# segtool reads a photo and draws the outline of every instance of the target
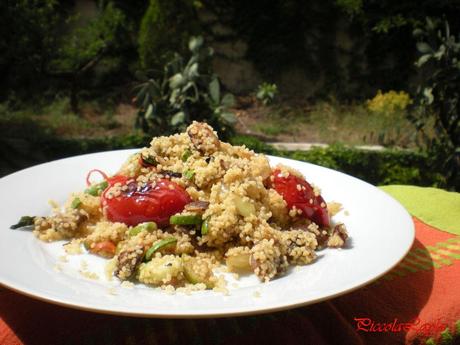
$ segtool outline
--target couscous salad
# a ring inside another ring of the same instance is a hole
[[[242,146],[234,146],[220,141],[215,131],[205,123],[194,122],[182,133],[166,137],[157,137],[152,140],[150,146],[129,157],[116,174],[110,177],[100,170],[89,171],[86,190],[72,194],[63,206],[56,205],[51,216],[23,217],[13,228],[31,226],[36,237],[43,241],[67,240],[68,251],[80,252],[84,247],[88,252],[108,259],[107,271],[122,281],[137,282],[168,289],[187,288],[194,290],[225,289],[225,279],[213,272],[223,265],[228,272],[254,274],[263,282],[282,276],[290,266],[310,264],[316,259],[315,251],[327,247],[343,247],[348,237],[344,224],[334,224],[330,218],[340,207],[323,199],[318,188],[307,182],[300,172],[283,165],[271,167],[267,158]]]

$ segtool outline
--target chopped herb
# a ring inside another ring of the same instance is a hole
[[[200,215],[174,215],[170,217],[170,224],[179,225],[200,225],[202,221],[202,219]]]
[[[93,196],[99,196],[108,186],[108,182],[106,181],[102,181],[102,182],[95,184],[86,189],[84,193],[89,194]]]
[[[16,229],[20,228],[34,225],[35,217],[31,216],[22,216],[18,222],[18,223],[11,226],[10,225],[10,229]]]
[[[189,180],[191,180],[195,174],[196,173],[192,170],[185,170],[184,173],[185,178]]]
[[[181,157],[181,160],[185,163],[192,154],[192,152],[188,147],[183,153]]]
[[[71,208],[76,209],[80,207],[82,203],[80,199],[77,197],[74,199],[73,200],[71,204]]]
[[[157,224],[154,222],[146,222],[144,223],[138,224],[138,225],[134,227],[129,231],[129,235],[131,236],[135,236],[141,232],[144,231],[148,231],[150,232],[157,229]]]
[[[175,243],[177,242],[177,239],[173,237],[169,237],[171,238],[166,238],[158,242],[148,249],[145,255],[145,261],[149,261],[151,260],[154,253],[161,248]]]
[[[155,157],[151,155],[145,156],[141,154],[140,156],[141,160],[141,165],[144,167],[149,167],[156,166],[158,163]]]
[[[201,233],[202,235],[206,235],[208,233],[209,229],[209,218],[208,218],[204,220],[201,226]]]

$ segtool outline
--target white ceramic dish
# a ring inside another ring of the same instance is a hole
[[[69,256],[67,262],[61,261],[64,254],[62,242],[46,243],[39,241],[28,231],[8,229],[23,215],[49,215],[48,199],[63,202],[70,192],[85,188],[85,175],[90,169],[97,168],[113,174],[133,150],[122,150],[85,155],[51,162],[26,169],[0,179],[0,283],[6,287],[29,296],[64,306],[104,313],[150,317],[210,317],[254,314],[286,309],[313,303],[344,294],[372,282],[396,265],[409,250],[414,238],[413,224],[409,215],[399,203],[373,186],[355,178],[332,170],[306,163],[270,156],[271,165],[281,162],[300,170],[308,180],[321,188],[324,200],[341,202],[348,213],[342,212],[335,216],[337,220],[345,222],[351,237],[348,247],[340,250],[328,249],[318,252],[318,260],[313,264],[290,270],[287,275],[262,285],[253,274],[229,283],[229,295],[211,291],[203,291],[187,295],[180,293],[170,295],[160,290],[136,284],[133,288],[122,287],[116,279],[110,281],[105,278],[103,271],[105,260],[88,254]],[[85,263],[89,264],[86,270],[99,275],[99,281],[86,278],[79,272],[84,269]]]

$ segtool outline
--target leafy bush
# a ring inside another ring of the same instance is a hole
[[[397,111],[405,110],[412,102],[409,94],[403,91],[398,92],[391,90],[385,93],[382,93],[381,90],[378,90],[377,94],[371,99],[366,102],[368,110],[379,113],[393,113]]]
[[[262,153],[300,160],[338,170],[355,176],[375,185],[394,184],[409,184],[427,186],[445,187],[444,180],[438,172],[428,169],[430,158],[425,154],[408,151],[393,150],[377,151],[367,151],[337,145],[326,148],[317,148],[307,151],[280,151],[269,145],[249,136],[235,136],[229,141],[235,145],[245,145],[249,148]],[[51,132],[40,127],[33,123],[16,119],[15,125],[11,120],[8,130],[3,126],[5,130],[0,133],[0,158],[3,163],[0,167],[0,176],[20,169],[51,160],[75,155],[108,150],[143,147],[147,145],[152,137],[144,135],[132,135],[94,139],[62,139],[57,137]],[[0,125],[3,125],[2,120],[0,116]],[[25,137],[20,137],[21,132]]]
[[[243,145],[258,152],[290,158],[319,165],[346,173],[364,180],[375,185],[398,184],[406,184],[426,186],[446,187],[445,180],[440,172],[428,168],[430,164],[430,158],[427,154],[410,151],[394,150],[374,151],[351,148],[340,145],[333,145],[326,148],[314,148],[308,151],[280,151],[252,137],[244,136],[238,136],[231,140],[232,144]]]
[[[272,104],[278,92],[277,85],[264,82],[260,85],[259,86],[256,94],[256,98],[261,101],[264,105]]]
[[[412,143],[417,141],[417,133],[414,132],[412,124],[407,119],[407,109],[413,102],[408,93],[401,91],[398,92],[393,90],[383,93],[379,89],[377,93],[372,99],[365,101],[365,103],[369,118],[373,117],[382,124],[382,129],[375,133],[377,140],[378,144],[388,147],[401,146],[401,143]],[[370,132],[371,135],[375,134]]]
[[[138,90],[135,101],[139,108],[136,124],[146,133],[153,135],[166,134],[181,130],[194,120],[207,122],[219,132],[223,138],[228,138],[233,132],[233,126],[236,121],[235,115],[228,110],[234,103],[234,97],[230,94],[222,94],[219,80],[217,76],[211,73],[209,67],[209,60],[213,50],[204,46],[202,37],[193,37],[188,44],[191,56],[186,63],[183,57],[176,53],[172,60],[165,64],[162,76],[148,78],[148,73],[140,73],[141,83],[135,88]]]
[[[395,184],[431,185],[442,186],[443,181],[442,176],[427,169],[429,160],[427,156],[423,154],[405,151],[395,150],[375,151],[355,149],[337,145],[325,149],[317,148],[304,152],[295,152],[290,155],[292,158],[310,162],[338,170],[359,178],[376,185]]]
[[[0,168],[0,176],[5,175],[30,166],[53,160],[82,154],[120,149],[136,148],[147,146],[151,138],[146,136],[138,135],[126,135],[122,136],[93,139],[65,139],[57,137],[53,132],[49,130],[30,122],[18,121],[9,129],[15,132],[22,131],[16,135],[4,135],[0,136],[0,158],[2,161]]]
[[[451,33],[448,21],[443,21],[443,28],[439,28],[440,23],[427,18],[425,27],[415,30],[414,34],[418,39],[417,48],[421,55],[416,63],[422,78],[417,90],[416,102],[409,117],[415,124],[419,130],[423,132],[428,122],[433,119],[436,132],[434,136],[425,135],[430,155],[434,157],[433,163],[440,169],[444,171],[449,184],[460,190],[460,61],[460,33],[457,38]]]
[[[236,145],[240,146],[244,145],[248,148],[257,152],[268,154],[275,155],[279,154],[279,151],[274,148],[274,147],[251,136],[239,135],[232,137],[229,141],[232,145]]]

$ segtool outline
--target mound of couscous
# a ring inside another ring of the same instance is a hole
[[[89,172],[87,190],[72,194],[64,206],[55,209],[50,217],[33,217],[33,232],[42,241],[70,240],[68,251],[79,252],[81,246],[91,253],[111,259],[109,273],[122,281],[139,282],[153,286],[171,288],[190,287],[194,289],[222,289],[226,282],[214,273],[215,268],[224,264],[230,272],[255,274],[260,280],[266,282],[283,274],[289,266],[310,264],[316,259],[315,251],[323,247],[342,247],[348,236],[344,224],[332,224],[330,214],[337,211],[337,204],[331,204],[329,210],[318,189],[309,184],[300,173],[286,166],[271,167],[267,158],[242,146],[234,146],[220,141],[211,127],[204,123],[193,122],[184,133],[153,139],[150,146],[129,157],[116,174],[110,177],[98,170]],[[104,179],[100,182],[90,182],[98,172]]]

